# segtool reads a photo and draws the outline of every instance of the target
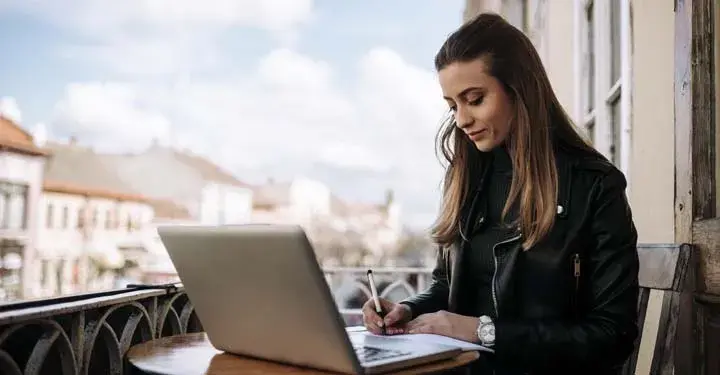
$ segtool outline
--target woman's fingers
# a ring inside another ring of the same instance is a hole
[[[395,325],[395,324],[403,322],[405,319],[405,311],[404,307],[399,304],[395,304],[383,319],[385,323],[389,326]]]
[[[408,329],[408,333],[413,334],[430,333],[434,333],[434,330],[433,330],[431,325],[427,324],[421,324],[417,325],[412,328]]]
[[[406,330],[409,333],[433,333],[432,324],[432,320],[430,315],[420,315],[415,319],[407,323]]]
[[[366,328],[373,333],[377,334],[381,333],[382,326],[383,322],[379,315],[374,311],[374,305],[371,300],[364,304],[362,310],[363,318],[363,322]]]

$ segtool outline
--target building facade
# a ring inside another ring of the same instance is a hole
[[[146,230],[154,219],[153,206],[148,199],[129,188],[117,177],[113,170],[106,167],[101,155],[89,148],[81,146],[72,141],[66,144],[50,143],[45,146],[52,152],[45,167],[43,190],[38,208],[37,263],[41,270],[33,288],[37,296],[49,296],[112,288],[120,270],[131,264],[140,267],[150,259],[148,242],[152,241]]]
[[[111,289],[115,274],[111,271],[124,268],[127,261],[134,261],[140,266],[148,259],[131,255],[138,248],[143,254],[148,251],[145,230],[153,219],[152,206],[142,197],[110,192],[101,192],[79,187],[69,187],[50,182],[45,184],[40,206],[39,219],[38,258],[41,269],[37,295],[44,296],[64,295],[91,290]]]
[[[307,178],[298,178],[288,182],[277,182],[271,181],[255,188],[252,221],[258,223],[295,224],[302,226],[314,244],[319,257],[327,265],[336,265],[375,264],[384,259],[392,258],[402,236],[401,213],[400,206],[394,199],[392,192],[389,192],[384,202],[378,204],[349,202],[343,200],[334,195],[324,183]]]
[[[188,151],[169,148],[155,144],[148,149],[138,154],[118,155],[104,155],[104,162],[115,171],[123,183],[145,196],[154,199],[168,201],[181,206],[189,213],[191,218],[203,224],[210,225],[243,224],[250,221],[252,211],[253,191],[250,187],[206,158]]]
[[[322,182],[307,178],[298,178],[285,182],[278,182],[271,180],[266,183],[255,187],[253,205],[252,222],[275,223],[291,223],[309,227],[312,223],[330,216],[333,198],[329,187]]]
[[[38,218],[36,214],[40,205],[44,167],[48,152],[35,144],[33,137],[12,120],[0,115],[0,301],[32,297],[32,283],[38,277],[37,268],[31,266],[35,263],[35,248],[38,237]]]

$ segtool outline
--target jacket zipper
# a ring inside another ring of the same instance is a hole
[[[577,302],[578,297],[580,284],[581,268],[581,261],[579,253],[575,253],[573,262],[574,264],[575,291],[574,300],[574,305],[575,311],[577,314],[578,306],[578,300]]]
[[[493,248],[494,272],[493,273],[491,289],[496,319],[499,315],[497,298],[496,291],[496,279],[498,268],[498,261],[496,253],[497,246],[509,243],[514,241],[522,237],[522,234],[518,234],[517,236],[510,238],[495,244]]]
[[[449,291],[451,283],[450,278],[450,274],[451,268],[450,261],[449,250],[446,254],[445,259],[446,270],[445,271],[445,275],[447,282]]]

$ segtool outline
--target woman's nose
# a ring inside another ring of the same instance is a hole
[[[463,107],[459,106],[458,107],[454,116],[455,116],[456,126],[462,129],[469,127],[473,122],[473,120],[469,113]]]

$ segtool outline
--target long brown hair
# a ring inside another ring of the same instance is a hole
[[[506,144],[512,160],[513,174],[509,194],[502,213],[503,218],[519,199],[517,225],[523,237],[522,247],[527,250],[544,238],[553,227],[557,208],[558,176],[554,149],[558,143],[569,149],[599,155],[575,130],[574,125],[561,106],[552,88],[540,58],[532,43],[523,33],[496,14],[484,13],[463,25],[448,37],[435,57],[435,67],[438,71],[455,62],[468,62],[482,57],[488,67],[491,75],[500,81],[514,105],[514,116]],[[467,137],[456,125],[454,117],[450,115],[437,134],[436,141],[439,151],[447,162],[443,186],[442,208],[432,231],[433,240],[445,248],[457,239],[460,229],[461,213],[469,195],[472,167],[482,164],[481,155]]]

